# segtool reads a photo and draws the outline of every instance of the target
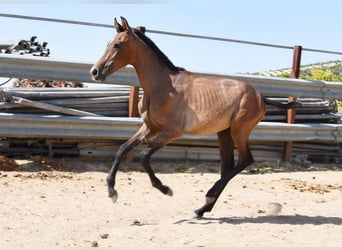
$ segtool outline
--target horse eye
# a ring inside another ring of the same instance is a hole
[[[120,43],[115,43],[113,47],[117,49],[119,49],[121,45]]]

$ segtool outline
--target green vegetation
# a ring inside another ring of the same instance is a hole
[[[194,171],[194,167],[192,167],[185,165],[181,165],[176,168],[176,172],[183,173],[193,173]]]
[[[334,81],[338,82],[342,82],[342,61],[332,61],[330,62],[313,64],[301,66],[300,73],[300,78],[302,79],[315,80]],[[260,73],[260,75],[270,76],[285,77],[290,77],[291,73],[291,68],[286,68],[288,69],[273,70],[265,72]]]
[[[341,82],[342,80],[342,76],[340,75],[335,74],[329,69],[312,69],[304,76],[302,76],[300,77],[304,79],[315,80],[332,81],[337,82]]]

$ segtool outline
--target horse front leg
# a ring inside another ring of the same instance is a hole
[[[140,128],[128,141],[121,145],[116,153],[115,159],[107,177],[108,194],[110,198],[112,198],[113,202],[117,202],[116,201],[118,197],[117,191],[114,189],[116,176],[120,163],[123,158],[127,153],[144,140],[149,131],[144,123]]]
[[[144,168],[148,174],[153,187],[154,187],[161,191],[163,194],[171,196],[173,195],[172,189],[165,185],[155,176],[154,172],[151,167],[150,163],[150,159],[152,155],[153,154],[169,142],[179,136],[177,135],[170,135],[162,133],[160,133],[152,140],[147,149],[142,151],[142,164]]]

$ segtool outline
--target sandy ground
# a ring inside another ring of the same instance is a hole
[[[255,174],[242,173],[229,183],[212,212],[207,214],[201,219],[193,219],[193,210],[199,207],[203,204],[206,191],[219,177],[214,164],[203,164],[195,165],[162,163],[162,167],[156,167],[157,174],[163,182],[173,188],[174,196],[168,197],[151,187],[147,175],[137,167],[126,163],[118,175],[116,187],[119,193],[119,199],[115,204],[108,198],[105,182],[106,172],[110,166],[109,162],[84,161],[65,159],[53,163],[53,169],[46,160],[39,159],[34,161],[17,161],[19,171],[0,171],[0,241],[2,247],[8,247],[95,246],[103,247],[114,246],[138,247],[179,246],[207,247],[222,246],[337,246],[342,247],[342,171],[334,170],[294,171],[277,173]]]

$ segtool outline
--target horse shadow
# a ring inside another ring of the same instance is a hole
[[[266,215],[254,217],[222,217],[216,218],[206,217],[187,219],[180,220],[175,222],[174,224],[180,224],[184,223],[201,225],[216,224],[228,224],[237,225],[249,223],[254,224],[265,224],[263,223],[272,224],[277,224],[282,225],[280,224],[299,225],[323,225],[327,224],[334,225],[342,225],[342,218],[338,217],[314,216],[310,216],[304,215],[297,214],[293,215]]]

